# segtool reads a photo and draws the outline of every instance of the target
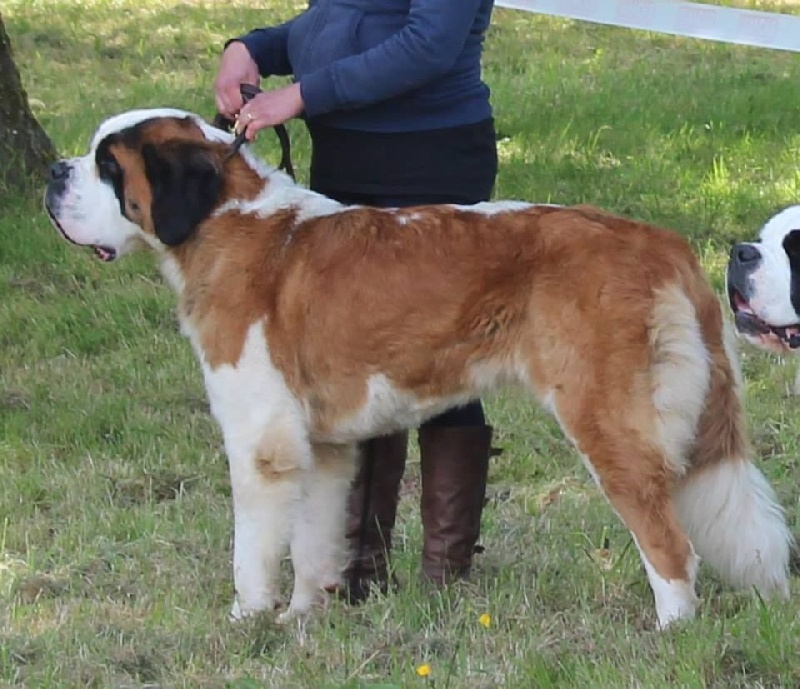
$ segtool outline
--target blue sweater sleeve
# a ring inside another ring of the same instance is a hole
[[[402,29],[381,43],[362,53],[342,58],[325,67],[303,76],[300,81],[306,116],[312,117],[333,111],[357,108],[396,96],[430,81],[450,69],[460,55],[476,16],[481,0],[412,0],[407,23]]]
[[[259,72],[262,76],[279,75],[286,75],[292,72],[287,53],[287,41],[291,21],[281,25],[256,29],[245,35],[235,39],[244,44],[251,56],[258,66]]]
[[[295,18],[276,26],[256,29],[243,36],[233,39],[243,43],[258,67],[260,75],[266,77],[273,75],[291,75],[293,71],[288,54],[288,36]],[[316,4],[317,0],[309,0],[308,6],[311,7]]]

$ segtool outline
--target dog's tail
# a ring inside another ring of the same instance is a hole
[[[675,490],[674,499],[679,518],[698,554],[732,585],[744,588],[755,587],[762,596],[778,595],[786,598],[789,594],[788,569],[792,537],[773,490],[760,470],[752,463],[740,394],[741,378],[732,332],[719,315],[719,327],[706,323],[704,335],[708,352],[709,376],[704,408],[699,418],[695,445],[689,455],[689,463]]]

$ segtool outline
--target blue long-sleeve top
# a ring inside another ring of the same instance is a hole
[[[490,117],[489,91],[481,78],[481,53],[484,36],[490,20],[494,0],[311,0],[306,11],[284,24],[255,30],[237,39],[244,43],[257,65],[262,76],[293,74],[300,86],[308,122],[355,130],[392,132],[442,128],[475,123]]]

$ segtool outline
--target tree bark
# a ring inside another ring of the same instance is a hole
[[[4,26],[2,15],[0,13],[0,193],[5,189],[22,189],[34,179],[43,177],[50,162],[55,159],[56,153],[52,143],[32,113],[13,56],[9,39]]]

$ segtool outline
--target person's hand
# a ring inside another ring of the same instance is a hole
[[[232,121],[242,108],[243,102],[240,90],[240,84],[245,83],[258,86],[260,77],[257,65],[243,43],[235,41],[228,45],[221,58],[220,67],[214,84],[216,106],[219,113]]]
[[[258,94],[239,111],[238,128],[240,132],[245,127],[247,139],[252,141],[261,129],[283,123],[288,120],[302,113],[304,106],[299,83],[293,83],[287,86]]]

